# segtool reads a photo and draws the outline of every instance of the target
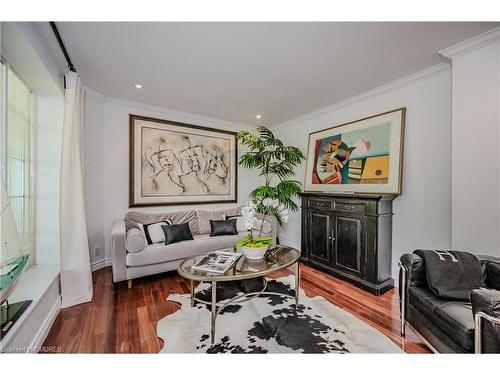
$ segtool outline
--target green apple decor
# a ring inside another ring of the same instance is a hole
[[[269,215],[275,216],[280,225],[287,222],[289,210],[298,211],[299,207],[294,200],[302,190],[300,182],[292,179],[295,175],[294,168],[299,165],[305,158],[301,150],[296,147],[284,145],[282,141],[275,137],[272,131],[263,126],[257,126],[257,133],[242,131],[238,133],[237,138],[243,146],[247,147],[248,151],[240,157],[238,164],[243,167],[258,169],[259,175],[264,177],[264,184],[253,190],[250,195],[251,200],[242,210],[246,228],[249,232],[247,238],[239,242],[236,247],[244,247],[245,255],[250,258],[247,254],[252,253],[251,249],[260,250],[264,249],[261,259],[272,242],[272,238],[266,238],[254,237],[253,233],[254,227],[254,216],[255,212],[263,214],[259,235],[261,235],[265,217]]]

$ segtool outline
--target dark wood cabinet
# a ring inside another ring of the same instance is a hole
[[[339,214],[334,216],[334,225],[336,234],[333,241],[333,259],[334,257],[333,267],[341,269],[348,273],[361,276],[364,268],[365,249],[362,244],[363,222],[362,217],[356,217]]]
[[[393,287],[393,281],[391,277],[392,209],[392,201],[395,196],[358,195],[349,196],[320,193],[306,193],[301,193],[302,199],[302,261],[311,266],[352,282],[364,289],[379,295]]]
[[[310,242],[312,246],[310,248],[309,256],[312,260],[326,264],[330,264],[332,252],[331,253],[330,229],[331,227],[330,216],[328,212],[312,211],[309,216],[310,224],[311,222],[310,237]]]

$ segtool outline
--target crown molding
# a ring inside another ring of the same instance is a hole
[[[445,61],[450,62],[455,58],[469,53],[473,51],[490,45],[500,41],[500,27],[493,29],[469,39],[458,43],[454,45],[444,49],[438,52],[438,53]]]
[[[369,99],[401,88],[429,78],[442,72],[450,69],[450,65],[444,62],[443,62],[417,72],[395,80],[346,99],[328,106],[324,107],[288,121],[287,121],[271,127],[274,131],[286,127],[301,123],[310,119],[336,111],[344,107],[352,105]]]
[[[136,102],[125,99],[107,96],[104,96],[104,101],[111,103],[128,107],[134,107],[141,110],[152,112],[156,112],[169,117],[170,120],[176,120],[180,122],[187,121],[191,121],[205,125],[220,127],[222,127],[233,130],[254,128],[252,126],[206,116],[192,113],[175,110],[168,108],[159,106]]]
[[[211,117],[192,113],[175,110],[160,106],[137,102],[126,99],[109,96],[104,95],[86,86],[85,87],[86,93],[102,100],[102,101],[126,107],[133,107],[132,111],[145,111],[149,113],[156,113],[159,115],[167,117],[170,121],[187,122],[191,122],[202,125],[228,129],[233,131],[254,129],[254,126]]]
[[[105,96],[102,94],[85,85],[83,85],[84,89],[86,95],[90,95],[100,99],[103,100],[104,100]]]

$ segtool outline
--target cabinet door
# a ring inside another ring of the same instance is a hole
[[[332,257],[331,250],[331,245],[332,241],[331,234],[331,217],[329,212],[314,211],[310,211],[309,222],[310,227],[309,230],[310,234],[309,245],[309,259],[325,265],[330,265]]]
[[[363,216],[337,214],[335,217],[335,235],[333,261],[333,266],[343,271],[354,275],[361,276],[364,274],[364,260],[365,250],[364,241],[362,236],[364,223]]]

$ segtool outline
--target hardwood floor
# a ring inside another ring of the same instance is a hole
[[[176,271],[134,280],[133,288],[128,290],[126,282],[113,286],[111,268],[104,268],[93,273],[94,295],[92,302],[61,310],[40,352],[87,353],[158,353],[164,344],[156,335],[156,325],[161,318],[176,311],[178,307],[176,303],[165,301],[169,294],[181,294],[190,292],[189,285]],[[380,331],[409,353],[430,353],[429,349],[408,328],[405,339],[400,338],[399,306],[396,288],[379,297],[361,290],[346,282],[323,273],[305,265],[301,265],[301,287],[309,297],[319,295],[356,316]]]

